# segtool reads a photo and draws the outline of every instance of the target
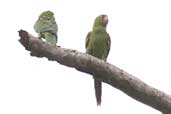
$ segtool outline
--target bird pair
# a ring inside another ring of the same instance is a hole
[[[97,17],[96,16],[92,30],[87,34],[85,46],[86,48],[86,53],[103,60],[106,61],[107,58],[110,50],[111,40],[109,35],[106,30],[106,27],[108,23],[108,16],[106,15],[101,15]],[[53,12],[49,11],[44,11],[46,12],[41,13],[39,17],[34,26],[35,31],[38,33],[39,33],[39,38],[44,38],[48,44],[49,43],[51,45],[56,46],[58,36],[57,35],[58,28],[56,23],[55,20]],[[96,97],[97,105],[99,105],[101,104],[102,88],[102,81],[97,78],[95,78],[99,76],[93,76],[94,78],[95,95]]]

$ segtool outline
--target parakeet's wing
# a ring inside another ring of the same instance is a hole
[[[86,37],[86,41],[85,45],[86,49],[86,53],[91,54],[91,50],[89,44],[90,46],[89,42],[90,44],[90,36],[92,32],[89,32]]]
[[[107,34],[107,54],[106,59],[108,55],[110,50],[111,44],[111,39],[108,33]]]
[[[43,33],[45,38],[47,42],[48,43],[54,46],[56,46],[57,40],[57,36],[56,35],[51,33],[52,32],[45,32]]]

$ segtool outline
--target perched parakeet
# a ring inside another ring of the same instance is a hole
[[[107,58],[110,50],[111,40],[109,35],[106,30],[106,27],[108,23],[108,16],[106,15],[101,15],[97,17],[96,16],[94,23],[92,31],[89,32],[86,38],[86,53],[90,54],[91,55],[103,60],[106,61]],[[94,76],[95,95],[96,97],[97,105],[100,105],[101,103],[102,87],[102,82]]]
[[[42,13],[41,13],[38,19],[34,25],[34,28],[37,33],[39,33],[39,38],[43,38],[47,41],[46,42],[54,46],[56,46],[57,40],[57,34],[58,28],[56,22],[55,23],[54,13],[50,11],[46,11]]]

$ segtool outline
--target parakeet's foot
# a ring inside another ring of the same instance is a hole
[[[39,35],[38,39],[41,39],[42,41],[42,39]]]

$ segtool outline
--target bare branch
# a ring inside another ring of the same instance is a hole
[[[144,82],[122,70],[113,65],[102,60],[100,60],[90,55],[76,51],[76,50],[67,49],[59,47],[55,47],[50,45],[31,35],[25,31],[21,30],[19,32],[20,39],[20,43],[24,46],[26,50],[31,51],[31,56],[41,57],[45,57],[49,60],[57,61],[59,63],[63,65],[75,68],[80,71],[83,72],[90,74],[98,74],[96,78],[100,79],[104,82],[109,84],[114,87],[122,91],[128,95],[129,96],[145,104],[150,106],[155,109],[160,111],[164,114],[171,114],[171,96],[167,95],[167,94],[148,85],[144,83]]]

